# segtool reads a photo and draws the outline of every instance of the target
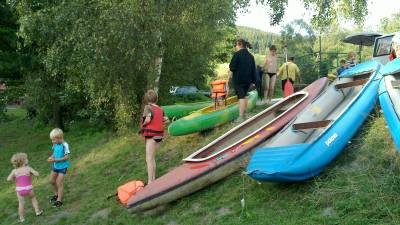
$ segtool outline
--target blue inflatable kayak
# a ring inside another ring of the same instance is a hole
[[[382,74],[383,78],[380,83],[379,90],[379,99],[381,107],[383,111],[384,116],[395,144],[398,151],[400,151],[400,59],[397,59],[390,62],[383,67]]]
[[[382,65],[374,61],[368,61],[348,70],[349,72],[344,73],[340,76],[304,110],[272,139],[268,142],[263,144],[252,156],[247,168],[247,174],[252,178],[259,181],[290,182],[305,180],[317,175],[343,150],[350,139],[354,136],[373,108],[376,102],[378,95],[378,87],[381,76],[380,72]]]

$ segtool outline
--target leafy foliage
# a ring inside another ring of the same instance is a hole
[[[330,73],[334,73],[339,66],[339,60],[347,58],[347,54],[351,51],[359,54],[359,47],[351,44],[346,44],[340,41],[353,32],[358,32],[358,29],[352,30],[342,29],[339,24],[335,23],[331,24],[328,28],[330,32],[321,34],[321,62],[319,58],[319,34],[317,35],[315,30],[312,25],[308,24],[302,20],[295,20],[283,26],[280,36],[268,33],[257,29],[242,27],[238,27],[238,35],[248,40],[254,45],[254,43],[265,43],[272,37],[278,36],[276,40],[274,37],[272,44],[276,45],[278,50],[278,64],[281,65],[284,61],[284,46],[288,45],[288,55],[295,57],[296,63],[300,69],[304,83],[310,83],[320,76],[325,76]],[[372,48],[364,46],[362,52],[362,61],[371,58]],[[256,60],[258,65],[262,64],[265,56],[256,53],[254,48]]]
[[[252,50],[254,53],[263,54],[265,55],[268,51],[268,49],[272,44],[276,45],[279,40],[279,35],[272,33],[266,32],[253,28],[238,26],[237,29],[237,35],[239,38],[243,38],[251,43],[253,48]]]
[[[305,83],[310,83],[316,79],[316,74],[318,74],[318,70],[314,51],[314,46],[316,41],[316,37],[314,32],[310,25],[302,20],[296,20],[284,26],[281,32],[281,37],[280,42],[281,46],[287,45],[288,56],[295,56],[295,62],[299,67],[301,71],[301,77]]]
[[[160,55],[160,48],[163,52],[160,98],[162,104],[170,85],[192,84],[201,85],[205,83],[206,77],[211,75],[215,63],[226,57],[227,39],[233,34],[234,10],[236,1],[210,1],[206,4],[195,1],[98,1],[75,0],[59,2],[16,0],[11,3],[19,11],[21,27],[19,34],[24,38],[26,48],[31,49],[31,53],[34,57],[33,65],[27,77],[28,107],[35,109],[38,116],[44,121],[52,114],[57,126],[62,124],[62,120],[89,119],[97,123],[100,121],[118,128],[125,128],[139,118],[143,94],[146,88],[152,86],[157,70],[155,61]]]
[[[18,27],[17,22],[17,18],[12,10],[7,3],[6,5],[6,0],[0,0],[0,79],[2,82],[10,80],[10,81],[15,80],[21,79],[21,72],[22,58],[21,54],[17,51],[18,39],[16,33]],[[12,102],[19,97],[23,95],[16,96],[19,92],[14,90],[21,88],[10,85],[13,82],[6,82],[8,87],[7,91],[0,92],[0,121],[5,120],[5,116],[6,104]]]
[[[397,32],[400,30],[400,13],[395,13],[389,17],[383,18],[381,21],[381,23],[380,30],[386,33],[390,33]]]
[[[0,63],[0,78],[16,79],[21,77],[20,70],[21,58],[20,54],[16,52],[18,42],[16,33],[18,26],[16,21],[17,19],[13,12],[6,3],[6,0],[0,0]]]
[[[216,64],[227,60],[231,53],[235,30],[234,25],[234,19],[235,13],[232,1],[225,1],[213,0],[206,3],[197,1],[171,2],[166,12],[165,19],[168,25],[163,29],[165,51],[160,82],[160,96],[169,96],[168,90],[170,86],[179,85],[192,85],[196,86],[200,89],[208,89],[206,82],[208,77],[214,76],[214,69]],[[168,98],[163,98],[160,103],[169,103]],[[212,18],[204,18],[205,14]]]
[[[306,8],[313,13],[312,16],[312,24],[320,30],[333,23],[336,22],[339,17],[349,20],[355,21],[358,24],[362,24],[368,12],[367,7],[367,0],[303,0],[303,3]],[[257,0],[257,3],[271,7],[272,12],[270,15],[271,21],[271,25],[276,25],[280,23],[282,19],[285,14],[285,9],[288,4],[288,0]]]

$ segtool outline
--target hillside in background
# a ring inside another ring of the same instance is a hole
[[[280,35],[275,33],[266,32],[258,29],[247,27],[241,26],[237,26],[237,36],[244,39],[248,41],[252,44],[253,48],[253,52],[256,53],[264,55],[266,54],[268,49],[270,45],[274,44],[276,45],[279,41],[279,39]]]

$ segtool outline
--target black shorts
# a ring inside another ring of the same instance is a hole
[[[235,92],[238,98],[238,99],[242,99],[245,98],[250,87],[250,84],[243,84],[239,85],[234,85],[235,87]]]
[[[270,78],[276,75],[276,73],[266,73],[268,74]]]
[[[162,137],[147,136],[145,136],[145,139],[152,139],[156,142],[161,142],[162,141]]]
[[[67,173],[67,169],[69,168],[57,169],[53,167],[53,172],[55,173],[59,173],[66,174]]]
[[[282,81],[282,89],[284,92],[285,81],[286,83],[287,79],[283,80]],[[289,78],[289,80],[293,86],[294,83],[293,80]]]

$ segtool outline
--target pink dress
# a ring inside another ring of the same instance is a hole
[[[32,191],[33,187],[32,184],[32,180],[30,175],[22,175],[20,176],[16,176],[16,192],[21,196],[25,196],[29,195]]]

